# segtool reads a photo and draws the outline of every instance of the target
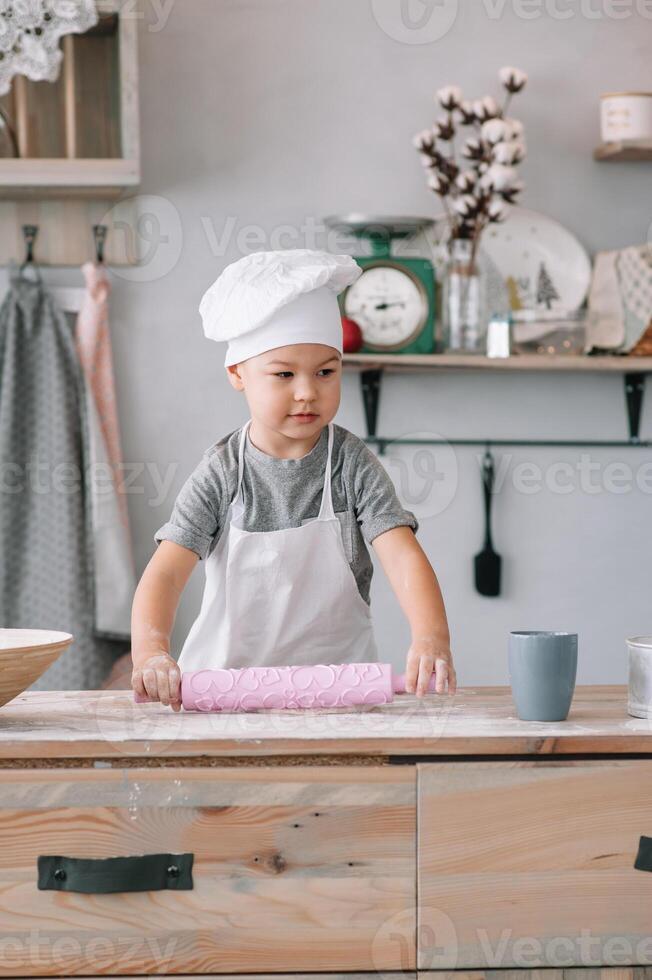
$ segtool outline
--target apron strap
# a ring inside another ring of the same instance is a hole
[[[250,418],[243,427],[241,434],[239,443],[238,466],[238,481],[234,501],[237,501],[241,491],[244,466],[244,450],[246,438],[246,434],[251,422]]]
[[[332,449],[334,440],[333,435],[333,424],[331,420],[328,425],[328,436],[327,459],[324,484],[320,509],[319,514],[317,519],[330,519],[335,517],[332,499],[331,476],[331,465]]]

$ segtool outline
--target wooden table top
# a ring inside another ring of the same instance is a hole
[[[43,765],[62,759],[139,759],[155,761],[199,757],[227,758],[336,756],[353,761],[394,756],[435,757],[441,756],[522,754],[536,756],[579,753],[652,754],[652,720],[628,716],[626,685],[577,686],[568,718],[562,722],[530,722],[518,720],[508,686],[460,687],[455,695],[397,695],[391,705],[345,708],[225,713],[175,712],[159,703],[135,704],[130,691],[25,692],[0,709],[0,764],[5,767],[18,760],[43,760]]]

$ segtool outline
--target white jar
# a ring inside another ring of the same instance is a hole
[[[606,93],[601,96],[601,138],[603,142],[638,141],[652,140],[652,92],[623,92],[619,93]]]
[[[652,636],[639,636],[627,639],[629,666],[628,691],[628,714],[642,718],[652,718]]]

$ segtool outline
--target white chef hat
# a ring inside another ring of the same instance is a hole
[[[337,295],[363,272],[351,256],[310,249],[290,249],[251,253],[227,266],[202,297],[199,308],[205,337],[228,343],[225,360],[225,367],[281,346],[302,343],[324,344],[342,352],[343,340],[341,317]]]

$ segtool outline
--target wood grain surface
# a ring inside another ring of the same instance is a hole
[[[4,771],[0,776],[0,976],[54,976],[100,974],[237,973],[293,970],[413,970],[415,965],[415,767],[347,768],[340,769],[271,767],[265,770],[65,771],[38,773]],[[95,894],[36,890],[38,855],[98,858],[158,853],[194,853],[193,890]]]
[[[414,756],[520,754],[539,756],[580,753],[652,753],[652,720],[628,716],[626,685],[577,686],[568,718],[561,722],[530,722],[518,720],[508,686],[459,688],[455,695],[398,695],[388,706],[226,713],[175,712],[159,703],[135,704],[130,691],[26,692],[0,709],[0,760],[139,757],[153,759],[208,756],[251,757],[313,755],[353,755]]]
[[[419,968],[513,968],[652,963],[652,873],[633,869],[641,835],[652,836],[652,759],[622,760],[555,760],[418,764],[418,838]]]

